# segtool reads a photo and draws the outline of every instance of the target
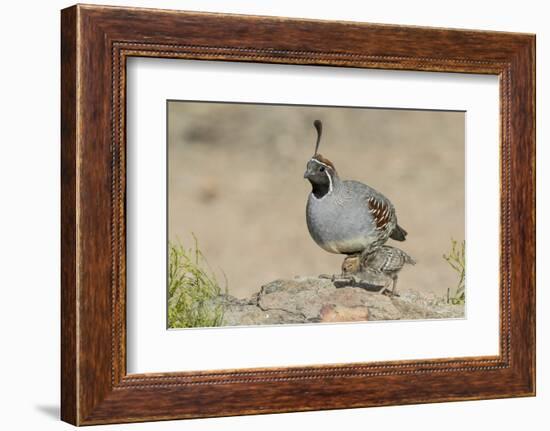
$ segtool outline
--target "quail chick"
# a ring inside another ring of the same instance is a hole
[[[319,145],[322,133],[322,123],[317,119],[314,123],[317,133],[317,141],[314,155],[308,162],[304,177],[311,183],[312,189],[307,201],[306,214],[306,219],[309,232],[314,241],[327,252],[348,255],[360,254],[364,257],[382,245],[390,238],[400,241],[405,241],[407,232],[398,225],[395,210],[391,202],[383,195],[371,187],[358,181],[346,180],[341,180],[333,163],[318,153]]]
[[[390,279],[391,283],[386,284],[380,293],[384,293],[389,288],[389,284],[392,284],[391,292],[391,296],[397,295],[396,290],[398,275],[405,264],[415,265],[416,261],[404,251],[398,248],[384,245],[367,255],[362,264],[363,271],[377,272],[382,274]]]
[[[342,276],[332,276],[332,281],[342,285],[362,286],[366,285],[370,286],[374,285],[383,287],[379,291],[380,294],[387,292],[391,286],[390,296],[397,295],[396,288],[398,275],[405,264],[415,265],[416,261],[403,251],[395,247],[385,245],[378,248],[364,258],[358,255],[346,257],[342,265]],[[323,276],[323,278],[331,278],[328,276]]]

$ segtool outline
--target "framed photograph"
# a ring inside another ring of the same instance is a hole
[[[62,184],[62,420],[82,425],[528,396],[535,395],[535,35],[81,5],[62,10]]]

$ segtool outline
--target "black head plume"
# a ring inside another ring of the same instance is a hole
[[[317,133],[317,138],[316,145],[315,149],[314,156],[318,154],[318,150],[322,134],[322,122],[319,120],[315,120],[313,124],[316,129]]]

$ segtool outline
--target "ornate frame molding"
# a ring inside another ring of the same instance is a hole
[[[90,424],[383,405],[533,395],[535,376],[535,251],[534,36],[518,34],[212,14],[77,5],[62,11],[62,419],[74,424]],[[126,375],[125,262],[126,58],[133,56],[233,61],[492,74],[500,76],[501,130],[501,208],[500,355],[493,357],[442,358],[433,360],[236,370]],[[217,31],[200,31],[206,24]]]

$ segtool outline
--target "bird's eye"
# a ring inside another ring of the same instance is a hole
[[[319,171],[322,172],[324,172],[325,171],[325,167],[320,167]]]

